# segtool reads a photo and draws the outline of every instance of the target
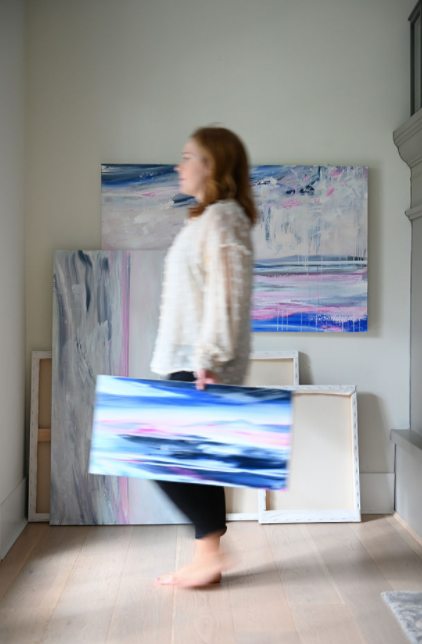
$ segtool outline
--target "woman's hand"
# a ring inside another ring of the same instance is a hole
[[[207,384],[221,384],[220,380],[216,374],[209,370],[203,369],[199,369],[197,372],[197,378],[195,382],[197,390],[201,390],[201,391],[205,390]]]

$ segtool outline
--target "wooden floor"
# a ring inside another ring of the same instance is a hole
[[[394,517],[367,517],[359,524],[259,525],[255,523],[230,523],[225,541],[227,548],[238,556],[236,564],[225,576],[221,586],[198,590],[155,587],[154,577],[187,563],[192,553],[192,532],[190,526],[134,527],[53,527],[43,524],[29,524],[0,566],[0,643],[5,644],[98,644],[150,644],[192,644],[196,643],[241,644],[364,644],[409,644],[407,639],[380,595],[385,590],[422,590],[422,547]]]

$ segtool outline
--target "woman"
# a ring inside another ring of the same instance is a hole
[[[195,382],[198,389],[203,390],[207,384],[242,384],[246,374],[250,347],[250,309],[253,265],[251,231],[256,215],[250,188],[247,155],[243,144],[235,134],[224,128],[211,127],[198,129],[184,146],[181,163],[177,167],[181,193],[195,197],[196,205],[190,208],[190,215],[166,257],[159,328],[151,370],[170,379]],[[219,552],[220,538],[226,531],[226,517],[224,488],[220,486],[166,482],[157,483],[195,526],[195,555],[191,565],[158,579],[157,583],[170,585],[198,586],[220,581],[224,563]]]

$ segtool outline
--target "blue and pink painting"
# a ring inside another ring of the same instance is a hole
[[[236,487],[262,488],[276,490],[287,489],[291,442],[292,411],[291,392],[279,389],[216,385],[208,386],[205,391],[197,391],[192,383],[169,381],[140,380],[100,375],[97,380],[89,472],[94,474],[176,481]]]
[[[367,332],[367,276],[368,168],[364,166],[342,166],[266,165],[250,167],[250,180],[259,216],[253,231],[255,264],[253,301],[251,321],[253,331],[282,332]],[[169,247],[187,216],[187,208],[194,201],[179,192],[177,175],[173,165],[102,165],[102,232],[104,249],[165,249]]]

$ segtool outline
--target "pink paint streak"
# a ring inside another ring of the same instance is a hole
[[[299,200],[295,199],[288,199],[282,203],[282,207],[285,209],[291,209],[299,206],[300,204]]]

